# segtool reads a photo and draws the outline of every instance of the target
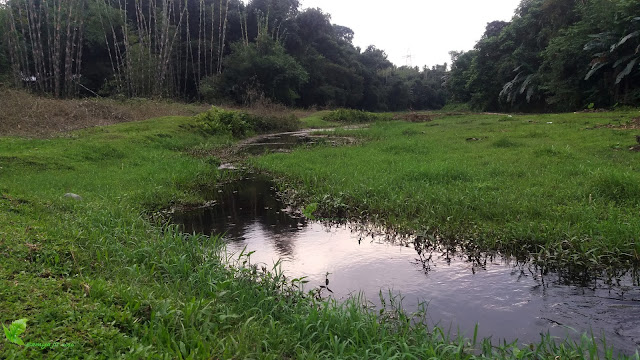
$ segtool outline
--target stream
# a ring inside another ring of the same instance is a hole
[[[253,174],[214,190],[207,207],[173,212],[173,220],[186,233],[199,233],[207,235],[223,235],[228,252],[237,254],[251,252],[251,263],[271,269],[277,263],[288,278],[304,278],[308,281],[304,290],[318,289],[328,278],[330,291],[322,293],[339,301],[362,294],[372,308],[381,308],[390,298],[401,299],[402,308],[410,313],[426,307],[428,324],[438,326],[452,335],[473,336],[477,323],[479,338],[491,337],[493,344],[517,342],[521,344],[537,343],[547,334],[557,338],[579,341],[584,332],[600,340],[604,336],[608,348],[613,347],[616,354],[634,355],[640,348],[640,275],[628,273],[613,279],[595,278],[579,282],[557,273],[542,273],[533,264],[498,255],[470,256],[461,251],[453,252],[436,247],[426,247],[419,237],[400,236],[367,224],[338,224],[309,220],[283,203],[277,193],[275,183],[266,176]],[[311,129],[295,132],[262,136],[244,142],[233,151],[245,156],[258,155],[268,152],[286,152],[299,146],[328,145],[342,145],[354,142],[352,138],[314,134]],[[235,170],[235,164],[221,164],[220,169]],[[360,125],[348,129],[359,130]]]
[[[429,325],[437,325],[454,335],[459,333],[470,338],[477,323],[480,338],[492,336],[494,344],[503,340],[525,344],[539,342],[541,335],[547,333],[563,339],[569,336],[578,341],[583,332],[592,332],[597,339],[604,333],[608,345],[629,356],[640,348],[640,287],[629,274],[617,280],[613,286],[600,279],[591,282],[587,287],[569,283],[560,276],[552,273],[542,276],[534,265],[496,256],[472,261],[463,254],[451,254],[444,251],[418,252],[408,239],[397,240],[391,235],[358,224],[334,225],[309,220],[287,208],[278,197],[274,183],[264,176],[251,175],[218,189],[212,206],[173,214],[173,220],[187,233],[224,234],[228,252],[254,251],[250,262],[271,268],[280,258],[282,270],[290,278],[307,277],[306,291],[324,284],[327,272],[330,282],[331,296],[339,300],[361,293],[375,306],[380,306],[380,291],[386,296],[401,294],[403,308],[411,313],[425,303]]]

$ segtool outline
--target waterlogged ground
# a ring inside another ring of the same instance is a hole
[[[427,305],[428,322],[472,338],[475,324],[479,324],[479,337],[492,337],[495,343],[503,340],[525,344],[539,342],[542,333],[563,338],[567,336],[577,339],[586,331],[598,338],[605,336],[608,345],[625,354],[634,354],[640,345],[640,286],[630,273],[611,282],[596,278],[585,284],[573,283],[554,273],[541,274],[535,266],[496,256],[471,259],[463,254],[454,254],[441,250],[425,250],[410,237],[395,237],[366,226],[352,225],[334,225],[308,220],[285,206],[278,198],[273,183],[263,176],[250,176],[219,189],[213,206],[174,214],[174,219],[187,233],[224,234],[230,252],[251,252],[251,262],[270,269],[278,260],[286,275],[293,278],[307,277],[307,290],[324,285],[328,274],[330,292],[324,291],[325,295],[340,299],[361,293],[376,307],[382,306],[379,295],[381,288],[388,304],[389,296],[402,295],[404,309],[416,311],[421,304]]]

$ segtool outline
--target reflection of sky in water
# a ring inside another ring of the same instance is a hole
[[[264,264],[268,269],[280,258],[285,275],[291,278],[308,277],[307,291],[324,283],[327,271],[334,298],[341,299],[361,291],[374,305],[379,305],[378,293],[382,289],[388,297],[387,290],[402,294],[404,308],[412,312],[422,302],[427,302],[428,320],[456,333],[460,328],[466,336],[472,336],[474,327],[478,322],[480,336],[491,336],[495,339],[519,340],[526,343],[539,341],[541,332],[563,337],[568,331],[561,324],[587,332],[592,327],[596,336],[605,331],[607,343],[632,354],[640,341],[640,289],[631,285],[624,296],[604,288],[591,289],[560,285],[549,275],[544,280],[531,268],[507,264],[503,259],[488,261],[486,268],[482,269],[456,257],[447,262],[442,254],[434,253],[429,270],[426,275],[415,248],[390,244],[381,237],[363,236],[345,226],[328,227],[293,217],[282,211],[283,205],[277,201],[270,183],[246,181],[237,185],[241,187],[222,192],[219,205],[211,209],[176,216],[176,222],[184,224],[186,232],[225,233],[229,252],[256,251],[251,256],[252,264]]]

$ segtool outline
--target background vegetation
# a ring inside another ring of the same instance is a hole
[[[452,52],[453,63],[448,82],[451,101],[469,103],[474,109],[489,111],[568,111],[587,108],[629,105],[638,106],[640,101],[640,2],[632,0],[523,0],[518,8],[511,22],[496,21],[488,24],[484,34],[473,50],[466,52]]]
[[[108,0],[70,1],[10,0],[0,6],[0,81],[61,97],[87,96],[167,97],[186,100],[203,100],[214,103],[231,102],[248,105],[265,98],[282,104],[300,107],[339,107],[384,111],[439,109],[447,103],[467,103],[477,111],[561,111],[640,104],[640,5],[634,0],[523,0],[510,22],[496,21],[489,23],[484,34],[473,50],[465,52],[451,51],[452,63],[422,68],[392,65],[383,50],[372,45],[364,49],[352,45],[353,31],[348,27],[332,24],[330,16],[319,9],[300,10],[299,0],[252,0],[247,3],[237,0],[141,0]]]
[[[0,45],[0,71],[13,85],[60,97],[87,96],[164,97],[215,102],[229,101],[249,105],[264,98],[287,105],[304,106],[338,106],[375,110],[428,109],[441,107],[447,99],[443,83],[446,66],[427,68],[397,68],[387,60],[386,54],[373,46],[363,50],[352,45],[353,32],[347,27],[331,24],[329,15],[318,9],[299,10],[300,4],[297,0],[253,0],[246,4],[238,0],[162,0],[154,1],[112,0],[66,1],[10,0],[4,5],[0,4],[0,23],[4,30]]]

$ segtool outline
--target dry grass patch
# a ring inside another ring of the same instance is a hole
[[[58,133],[96,126],[104,126],[123,122],[136,121],[163,116],[191,116],[207,109],[208,105],[183,104],[174,102],[139,99],[120,101],[109,99],[77,99],[61,100],[37,96],[23,91],[4,89],[0,89],[0,136],[26,136],[45,137]]]

